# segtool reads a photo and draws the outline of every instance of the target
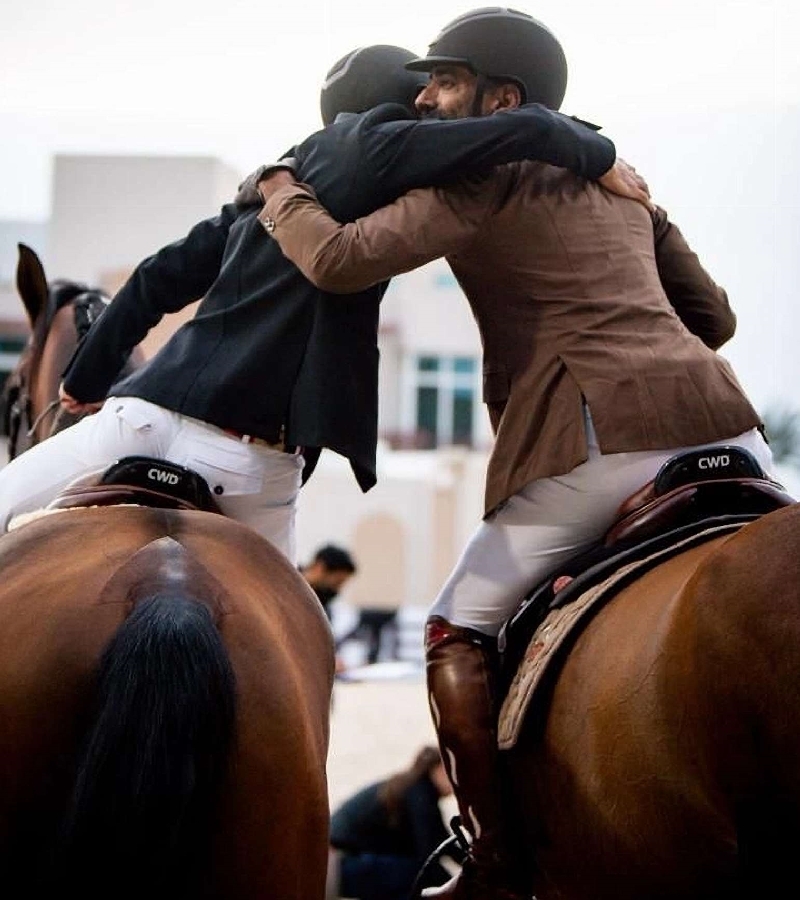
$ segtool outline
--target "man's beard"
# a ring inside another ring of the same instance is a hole
[[[437,109],[423,112],[419,115],[421,119],[443,120],[454,120],[463,118],[468,114],[451,111],[441,111]]]

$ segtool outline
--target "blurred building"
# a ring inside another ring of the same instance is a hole
[[[345,460],[330,452],[323,453],[318,470],[301,494],[298,518],[298,549],[301,560],[329,540],[347,546],[358,560],[359,572],[343,593],[343,599],[360,607],[395,607],[428,605],[481,514],[484,470],[491,432],[481,398],[480,340],[466,302],[445,262],[438,261],[394,280],[383,301],[380,335],[380,424],[379,484],[365,496],[358,488]],[[83,281],[114,294],[138,262],[166,244],[182,237],[194,223],[212,215],[232,197],[242,176],[213,158],[61,155],[55,157],[52,216],[48,224],[3,223],[0,277],[5,286],[1,340],[11,340],[7,363],[12,363],[27,330],[23,307],[13,288],[17,241],[22,240],[39,252],[49,279],[60,277]],[[194,309],[189,308],[164,320],[149,336],[144,350],[151,354]]]
[[[398,608],[412,626],[407,656],[421,656],[420,632],[423,610],[438,591],[482,513],[484,474],[492,435],[481,397],[480,340],[467,304],[446,263],[438,261],[393,280],[382,304],[380,336],[380,400],[378,485],[365,495],[360,492],[345,459],[325,451],[313,477],[302,491],[298,513],[298,559],[308,559],[318,546],[331,541],[348,547],[358,561],[358,575],[347,584],[341,599],[346,608]],[[60,155],[55,158],[52,214],[49,222],[0,222],[0,378],[13,366],[28,334],[27,319],[14,287],[18,241],[28,244],[41,256],[49,280],[58,277],[84,281],[114,294],[139,261],[169,242],[180,239],[194,223],[212,215],[233,196],[242,174],[209,157],[169,157]],[[164,319],[146,340],[145,351],[151,354],[194,309],[190,308]],[[787,469],[779,473],[790,492],[800,493],[797,472]]]
[[[164,245],[179,239],[197,222],[212,215],[232,197],[241,178],[239,173],[212,157],[166,156],[162,157],[138,156],[56,155],[54,164],[53,203],[46,265],[49,277],[65,277],[98,286],[113,295],[125,281],[137,263]],[[159,346],[178,324],[192,314],[194,307],[189,307],[180,313],[168,315],[144,342],[144,350],[148,353]]]
[[[42,256],[46,255],[49,223],[7,220],[0,222],[0,390],[9,372],[13,369],[29,334],[29,325],[23,307],[16,290],[16,272],[18,253],[18,244],[22,243],[31,247]]]

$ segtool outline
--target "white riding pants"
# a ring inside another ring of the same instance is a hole
[[[613,523],[619,506],[632,494],[655,477],[662,464],[682,449],[601,455],[591,420],[587,413],[588,460],[565,475],[538,479],[528,484],[479,525],[431,608],[430,615],[441,616],[453,624],[474,629],[491,636],[496,636],[505,620],[511,616],[526,594],[541,580],[558,572],[558,568],[600,539]],[[751,451],[766,473],[772,471],[772,454],[761,433],[755,429],[737,437],[703,446],[736,445]]]
[[[0,470],[0,527],[4,532],[13,516],[43,508],[65,487],[76,478],[94,471],[102,471],[122,457],[136,455],[157,457],[192,469],[206,480],[220,507],[226,515],[251,527],[283,552],[292,563],[296,565],[295,515],[304,457],[253,443],[245,443],[218,428],[134,397],[108,398],[99,411],[24,452]]]

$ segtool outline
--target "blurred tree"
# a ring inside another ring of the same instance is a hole
[[[784,407],[774,407],[765,411],[763,415],[766,429],[766,433],[773,455],[774,460],[777,464],[788,465],[800,469],[800,411],[788,409]]]

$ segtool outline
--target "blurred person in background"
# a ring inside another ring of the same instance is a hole
[[[334,544],[326,544],[318,549],[309,563],[299,569],[302,574],[318,598],[330,621],[331,617],[330,605],[344,586],[357,571],[357,566],[351,554],[345,549]]]
[[[423,746],[408,768],[360,789],[334,811],[331,820],[328,888],[327,899],[344,898],[351,900],[406,900],[425,862],[433,851],[447,839],[449,834],[441,812],[440,801],[452,794],[452,788],[438,749],[434,746]],[[451,876],[438,861],[429,865],[418,887],[441,885]]]
[[[333,544],[326,544],[318,549],[309,563],[298,568],[301,573],[318,598],[329,620],[332,625],[332,613],[330,605],[348,580],[357,572],[357,565],[348,550]],[[336,661],[336,672],[341,674],[346,668],[345,662],[337,652]],[[337,651],[342,642],[340,639],[336,644]]]
[[[317,550],[311,561],[304,566],[300,566],[300,572],[316,595],[329,620],[331,616],[330,605],[342,589],[358,570],[355,561],[348,551],[334,544],[327,544]]]

